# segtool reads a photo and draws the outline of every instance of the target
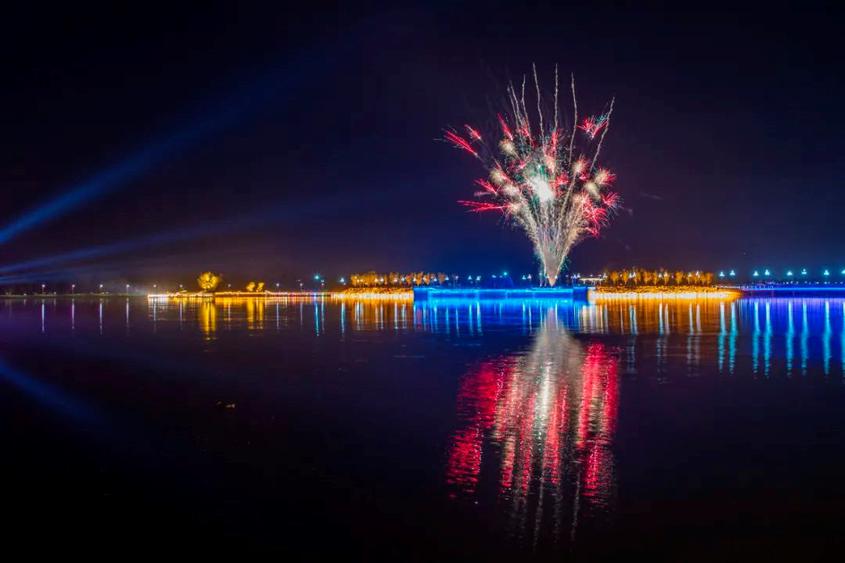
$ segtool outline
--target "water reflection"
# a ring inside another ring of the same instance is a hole
[[[727,376],[740,374],[763,378],[821,375],[826,377],[845,376],[845,299],[742,299],[734,301],[609,301],[596,304],[565,300],[452,300],[421,302],[376,300],[344,301],[307,297],[286,297],[277,299],[223,298],[215,300],[55,299],[7,299],[0,303],[7,311],[2,322],[24,331],[28,319],[33,320],[32,330],[48,336],[68,332],[84,336],[94,326],[100,335],[119,329],[125,334],[150,332],[164,336],[174,330],[193,332],[210,341],[221,337],[221,331],[236,332],[243,329],[258,333],[283,333],[295,330],[321,337],[350,339],[355,333],[379,332],[399,335],[410,332],[423,332],[454,339],[482,339],[491,334],[517,332],[531,337],[544,325],[549,315],[574,334],[615,337],[624,335],[625,369],[628,373],[642,372],[644,360],[648,360],[648,371],[663,375],[694,374],[710,369]]]
[[[39,354],[55,343],[56,357],[70,360],[32,364],[76,371],[77,377],[54,377],[49,387],[31,385],[26,363],[0,365],[0,379],[57,411],[67,398],[56,392],[77,382],[105,385],[119,393],[148,386],[157,392],[148,398],[153,420],[158,418],[167,385],[142,386],[131,381],[149,366],[150,374],[179,373],[178,385],[211,385],[211,401],[238,399],[238,417],[255,421],[248,408],[270,420],[284,412],[307,412],[307,426],[341,420],[335,409],[351,396],[356,404],[343,410],[358,447],[364,437],[381,451],[412,450],[406,463],[439,470],[423,488],[464,515],[478,504],[480,517],[539,547],[585,539],[616,507],[616,463],[630,458],[630,449],[615,432],[620,385],[624,374],[627,403],[621,408],[631,424],[643,422],[633,407],[647,395],[650,406],[681,412],[674,399],[707,405],[709,391],[730,392],[717,397],[719,410],[735,404],[756,416],[774,391],[787,394],[787,404],[827,405],[845,374],[845,299],[744,299],[733,301],[611,301],[595,304],[562,300],[447,301],[422,303],[291,298],[270,299],[152,300],[78,297],[74,299],[8,299],[0,301],[0,340],[10,352],[18,342]],[[356,427],[365,408],[399,405],[400,385],[410,385],[406,394],[419,403],[430,394],[437,423],[425,425],[388,416],[379,426]],[[396,445],[403,428],[430,434],[426,450]],[[797,425],[774,424],[758,431],[775,433],[774,444]],[[325,467],[337,470],[337,452],[356,451],[345,446],[330,449]],[[678,459],[694,459],[703,446],[694,439]],[[822,404],[803,400],[809,395],[790,395],[800,388],[825,397]],[[735,463],[731,445],[712,463]],[[372,448],[360,465],[380,477],[371,461]],[[776,400],[769,411],[782,418],[784,401]],[[255,424],[263,439],[281,434]],[[134,377],[112,377],[112,365],[119,367]],[[643,431],[637,439],[661,441],[654,432]],[[735,472],[751,474],[765,464],[756,463]],[[288,402],[299,405],[306,395],[314,400],[301,408],[288,408]],[[835,428],[837,412],[825,421],[824,428]],[[711,416],[689,417],[709,426]],[[453,426],[448,418],[454,403],[457,412]],[[752,443],[729,436],[724,443]],[[827,377],[818,387],[804,383]],[[670,464],[676,442],[668,442]],[[722,442],[721,436],[713,435],[709,446]],[[457,396],[437,396],[457,389]],[[437,452],[420,459],[417,452]]]
[[[199,315],[199,324],[201,332],[208,338],[212,338],[216,332],[217,328],[217,308],[216,304],[210,301],[203,301],[200,306]]]
[[[607,346],[599,342],[583,344],[571,335],[551,308],[547,311],[527,353],[496,357],[473,368],[461,382],[457,405],[460,427],[454,435],[447,466],[447,480],[456,496],[476,498],[483,482],[494,483],[498,502],[507,507],[511,528],[517,535],[534,541],[575,536],[580,516],[596,511],[605,513],[614,493],[613,458],[610,449],[616,418],[618,387],[616,357],[610,354]]]

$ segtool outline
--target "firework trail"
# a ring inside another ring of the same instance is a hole
[[[571,83],[573,107],[573,123],[571,127],[559,123],[558,90],[558,73],[555,67],[553,118],[550,123],[544,118],[541,91],[535,66],[533,77],[536,94],[536,115],[530,115],[526,101],[526,78],[519,89],[510,84],[507,89],[508,116],[498,115],[499,130],[494,144],[489,143],[475,128],[465,124],[465,131],[447,130],[443,136],[446,141],[481,161],[488,170],[488,178],[475,180],[480,189],[473,200],[459,202],[473,212],[497,211],[523,229],[531,240],[541,265],[543,276],[553,287],[572,247],[586,237],[597,235],[619,203],[618,194],[609,191],[616,176],[596,163],[609,127],[614,103],[612,99],[605,114],[586,117],[579,123],[574,78]]]

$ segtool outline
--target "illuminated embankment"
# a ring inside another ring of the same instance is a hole
[[[355,288],[345,290],[341,292],[335,292],[331,293],[332,299],[349,300],[373,299],[388,300],[403,300],[414,301],[414,291],[409,288]]]
[[[590,300],[642,299],[721,299],[721,300],[738,298],[742,293],[733,289],[719,287],[685,286],[669,287],[653,286],[644,286],[633,288],[599,287],[590,290]]]
[[[209,300],[234,298],[261,299],[302,298],[327,297],[332,293],[324,291],[295,291],[269,292],[223,291],[214,293],[202,292],[183,292],[148,294],[148,299],[200,300]]]
[[[269,291],[261,292],[232,291],[214,292],[182,292],[151,294],[147,295],[148,299],[158,300],[217,301],[223,299],[262,299],[266,300],[287,299],[315,299],[324,298],[357,300],[368,299],[403,300],[413,301],[414,295],[412,289],[388,289],[370,288],[366,289],[347,290],[339,292],[321,291],[281,291],[273,292]]]
[[[445,299],[464,299],[483,300],[524,299],[607,300],[654,299],[735,299],[743,292],[733,288],[692,286],[621,288],[574,286],[575,287],[533,288],[444,288],[435,287],[393,288],[358,288],[341,291],[281,291],[249,292],[243,291],[203,292],[182,292],[149,294],[148,299],[160,299],[212,301],[222,299],[309,299],[330,298],[334,300],[382,300],[423,301]]]

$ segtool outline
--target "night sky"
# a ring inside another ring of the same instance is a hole
[[[106,175],[108,187],[54,210],[52,216],[1,241],[0,265],[112,245],[108,252],[33,268],[35,278],[76,280],[189,281],[202,269],[221,271],[228,279],[289,280],[316,272],[331,276],[368,269],[463,272],[537,272],[527,237],[492,215],[470,215],[455,202],[473,194],[472,180],[484,173],[478,163],[439,140],[443,128],[470,123],[491,128],[491,110],[501,105],[507,80],[520,78],[534,61],[550,86],[555,62],[564,74],[575,72],[581,110],[599,112],[613,95],[617,106],[601,160],[615,172],[625,208],[600,238],[584,241],[572,254],[572,269],[583,272],[633,265],[676,268],[845,267],[841,230],[843,159],[843,55],[839,14],[771,4],[765,11],[671,12],[628,7],[485,4],[397,6],[352,12],[346,7],[221,6],[99,7],[5,13],[0,48],[3,80],[0,125],[1,229],[5,229],[70,191]]]

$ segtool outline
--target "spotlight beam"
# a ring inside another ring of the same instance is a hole
[[[391,199],[400,197],[393,192],[367,194],[363,197],[357,194],[344,193],[318,199],[305,204],[296,205],[284,204],[262,209],[233,219],[222,219],[197,226],[101,245],[69,251],[55,255],[37,258],[0,267],[0,274],[8,274],[0,277],[0,282],[5,284],[37,281],[40,273],[23,273],[28,271],[56,267],[69,262],[101,258],[138,250],[142,250],[176,242],[182,242],[214,235],[222,235],[249,228],[253,228],[282,221],[290,225],[313,218],[317,214],[324,217],[339,213],[346,213],[353,205],[368,205],[374,203],[390,204]],[[52,274],[61,274],[61,272],[48,272]]]
[[[50,267],[77,260],[93,259],[150,247],[154,247],[162,244],[196,238],[209,234],[214,231],[208,226],[155,234],[149,236],[126,240],[113,243],[75,250],[52,256],[43,257],[0,267],[0,274],[16,273],[46,267]],[[0,281],[5,281],[7,277],[0,277]]]
[[[250,88],[240,89],[234,94],[219,100],[214,111],[207,112],[191,120],[190,125],[149,144],[140,150],[82,182],[71,186],[62,193],[49,201],[25,213],[0,229],[0,244],[4,244],[23,233],[64,215],[100,197],[124,187],[129,183],[182,150],[191,146],[207,135],[231,125],[250,111],[254,111],[282,91],[284,99],[290,99],[301,82],[294,79],[300,75],[306,60],[314,60],[313,56],[309,58],[303,53],[293,62],[251,84]]]
[[[27,284],[51,282],[60,282],[71,278],[76,279],[83,276],[96,276],[100,279],[108,279],[120,275],[117,271],[113,269],[93,266],[67,269],[42,271],[38,272],[17,274],[8,276],[0,277],[0,284],[4,285],[19,284]]]
[[[13,386],[45,407],[69,417],[86,422],[96,422],[97,417],[91,408],[59,388],[39,380],[11,366],[0,358],[0,380]]]

